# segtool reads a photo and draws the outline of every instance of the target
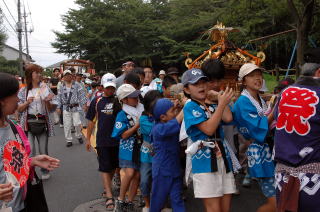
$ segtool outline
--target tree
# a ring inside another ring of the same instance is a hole
[[[205,31],[210,28],[218,21],[222,22],[227,26],[241,28],[241,33],[231,33],[229,38],[239,47],[244,47],[250,39],[256,38],[291,29],[293,21],[286,1],[272,0],[261,0],[257,1],[249,0],[183,0],[148,0],[75,0],[80,9],[71,9],[62,18],[66,32],[56,32],[56,41],[52,44],[59,53],[64,53],[71,57],[79,57],[95,62],[98,71],[105,68],[106,64],[111,68],[117,68],[123,61],[131,59],[140,65],[151,64],[157,69],[164,68],[173,65],[185,69],[184,63],[185,57],[183,52],[189,52],[192,58],[196,58],[212,44],[204,35]],[[287,66],[294,43],[296,39],[292,33],[255,43],[251,50],[255,51],[264,50],[267,55],[267,61],[263,64],[268,68],[273,68],[276,63],[283,67]],[[320,38],[320,33],[317,31],[311,32],[315,39]],[[293,0],[294,4],[298,2],[308,0]],[[316,18],[316,24],[320,25],[320,21]],[[299,10],[305,5],[298,5]]]
[[[298,0],[300,1],[287,0],[288,6],[289,9],[295,19],[296,28],[297,42],[297,65],[296,63],[297,71],[296,73],[298,77],[300,71],[299,66],[303,64],[304,62],[304,54],[308,44],[308,37],[312,27],[312,22],[314,14],[315,2],[315,0]]]
[[[7,38],[7,34],[6,36],[5,31],[3,21],[3,13],[0,7],[0,50],[2,49],[5,42]]]

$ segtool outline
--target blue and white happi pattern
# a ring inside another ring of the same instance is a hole
[[[132,155],[135,138],[136,137],[132,136],[127,139],[122,139],[121,136],[124,132],[130,128],[132,123],[129,122],[130,117],[128,118],[126,113],[122,110],[117,114],[115,125],[111,137],[115,138],[120,140],[119,151],[119,159],[132,161]]]
[[[264,177],[273,177],[275,168],[273,163],[271,151],[268,145],[265,141],[266,136],[268,132],[268,122],[267,117],[263,114],[267,110],[267,106],[262,98],[260,98],[263,107],[251,96],[247,90],[244,90],[234,105],[233,110],[233,115],[234,121],[239,131],[247,140],[251,140],[252,144],[248,148],[247,152],[248,160],[248,167],[250,176],[259,178]]]
[[[152,163],[152,158],[151,153],[152,149],[150,149],[151,145],[151,132],[154,125],[154,122],[152,118],[146,115],[142,115],[140,118],[139,123],[140,121],[140,131],[143,139],[143,143],[140,150],[140,161],[144,163]]]
[[[184,114],[185,126],[187,134],[193,142],[200,140],[206,141],[210,137],[198,129],[197,125],[209,119],[210,117],[210,113],[206,111],[204,106],[200,105],[193,101],[188,101],[185,105],[183,109]],[[192,156],[192,173],[208,173],[212,172],[211,163],[211,149],[208,147],[203,147],[197,151],[197,153]],[[224,143],[224,136],[223,131],[221,127],[219,127],[220,131],[219,131],[226,154],[226,158],[228,162],[229,167],[232,168],[232,164],[229,152]],[[213,105],[209,107],[210,112],[214,112],[217,105]]]
[[[61,109],[66,111],[69,110],[68,107],[68,104],[69,96],[72,92],[71,98],[69,104],[76,104],[80,105],[71,109],[70,108],[70,112],[78,112],[82,111],[82,107],[87,103],[88,99],[86,96],[86,92],[83,88],[80,83],[76,82],[72,82],[70,93],[68,90],[65,83],[61,83],[63,84],[58,89],[58,96],[57,94],[58,102],[58,108],[62,108]]]

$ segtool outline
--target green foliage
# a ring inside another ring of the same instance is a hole
[[[0,8],[0,51],[3,47],[3,43],[4,44],[7,38],[7,36],[5,32],[5,29],[3,24],[3,20],[2,16],[3,17],[2,11]]]
[[[4,57],[0,56],[0,72],[11,73],[9,74],[14,74],[14,75],[19,73],[19,64],[17,60],[6,60]]]
[[[117,68],[125,60],[132,59],[141,65],[151,59],[153,67],[162,68],[173,65],[184,68],[184,52],[189,52],[192,58],[195,58],[208,48],[212,42],[204,37],[203,33],[211,27],[218,21],[222,22],[227,26],[239,28],[241,33],[231,33],[229,38],[239,47],[246,47],[255,52],[261,50],[267,54],[267,60],[264,65],[269,68],[277,64],[284,68],[288,63],[295,40],[295,33],[286,34],[281,36],[247,45],[248,40],[287,30],[292,28],[294,21],[289,12],[286,1],[268,0],[174,0],[75,0],[80,9],[71,9],[62,18],[66,32],[55,32],[57,39],[52,45],[60,53],[66,54],[70,57],[88,59],[96,63],[97,71],[103,70],[106,64],[111,68]],[[320,35],[318,31],[314,30],[312,35],[315,40],[319,39]],[[319,18],[315,17],[314,28],[319,28]]]

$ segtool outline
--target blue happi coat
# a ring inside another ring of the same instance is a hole
[[[266,136],[268,132],[268,120],[264,113],[267,109],[267,105],[262,98],[260,98],[262,106],[251,96],[247,90],[244,90],[234,105],[233,110],[232,109],[234,121],[239,131],[247,140],[251,140],[252,144],[248,148],[247,152],[248,162],[248,170],[251,177],[263,178],[264,177],[274,177],[274,163],[273,163],[271,151],[268,145],[265,141]]]

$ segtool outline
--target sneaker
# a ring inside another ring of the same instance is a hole
[[[62,128],[65,126],[62,124],[60,124],[59,127]]]
[[[84,142],[82,138],[78,138],[79,143],[82,144],[84,143],[82,142]]]
[[[50,178],[50,174],[48,173],[43,173],[41,177],[42,180],[48,180]]]
[[[66,147],[70,147],[74,144],[72,142],[67,142]]]
[[[126,212],[126,203],[123,201],[116,199],[115,203],[116,202],[115,206],[116,204],[115,208],[115,211],[118,212]]]
[[[134,203],[132,202],[127,202],[126,205],[126,210],[129,212],[135,211],[134,210]]]

